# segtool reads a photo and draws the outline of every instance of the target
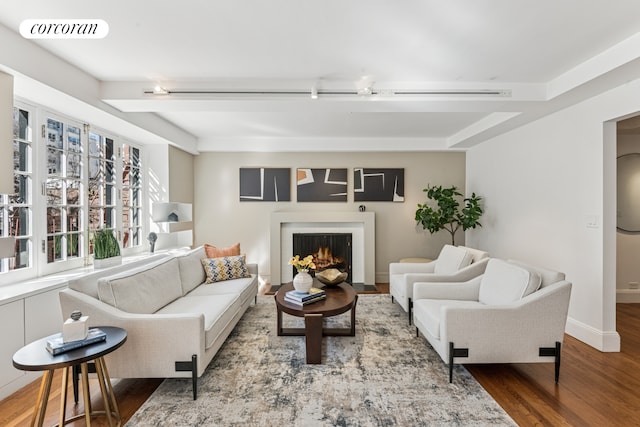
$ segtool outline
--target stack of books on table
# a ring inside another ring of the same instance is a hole
[[[65,342],[63,340],[62,333],[58,333],[47,340],[46,347],[49,352],[53,355],[57,355],[65,352],[96,343],[101,342],[106,340],[106,333],[98,328],[89,328],[87,337],[81,340]]]
[[[311,288],[308,293],[300,292],[294,290],[288,291],[285,295],[285,301],[298,305],[302,306],[313,303],[326,298],[326,294],[324,290],[316,288]]]

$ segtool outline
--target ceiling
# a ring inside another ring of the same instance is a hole
[[[602,2],[574,0],[469,0],[443,1],[431,0],[394,2],[387,0],[298,0],[152,1],[22,0],[0,9],[0,24],[17,33],[21,21],[34,18],[97,18],[109,23],[108,37],[97,40],[42,40],[32,41],[100,81],[100,100],[128,114],[155,113],[196,138],[198,151],[221,150],[296,150],[309,141],[330,141],[335,150],[409,150],[464,149],[522,124],[640,76],[640,2],[633,0]],[[171,94],[156,95],[149,93],[158,84]],[[357,94],[369,87],[371,95]],[[310,97],[313,90],[318,90],[317,100]]]

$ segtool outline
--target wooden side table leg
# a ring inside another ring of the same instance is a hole
[[[110,400],[112,409],[117,419],[120,424],[121,418],[114,391],[110,380],[110,376],[104,358],[99,358],[102,366],[103,373],[105,377],[105,383],[108,393],[108,397]]]
[[[32,427],[37,426],[41,427],[43,425],[46,408],[48,402],[50,391],[54,370],[48,370],[44,372],[42,379],[41,385],[36,405],[32,418],[31,425]]]
[[[107,382],[103,368],[103,359],[98,357],[95,361],[96,373],[102,396],[105,409],[105,414],[107,418],[108,424],[110,427],[114,426],[113,425],[111,406],[112,401],[109,396],[106,382]]]
[[[323,327],[322,322],[323,318],[322,314],[306,314],[305,319],[306,354],[306,360],[307,364],[321,364]]]
[[[81,365],[81,369],[82,385],[84,405],[85,415],[85,419],[87,427],[91,426],[91,411],[92,413],[91,404],[90,393],[89,389],[88,368],[87,363],[83,362]]]
[[[66,418],[66,413],[67,391],[68,387],[69,367],[67,366],[62,369],[61,389],[60,404],[60,409],[59,426],[64,426]]]

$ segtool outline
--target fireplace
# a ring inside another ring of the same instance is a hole
[[[293,234],[300,233],[351,233],[352,237],[351,251],[352,251],[351,283],[356,288],[361,285],[365,287],[374,287],[375,283],[375,213],[354,211],[346,212],[328,212],[315,211],[275,212],[271,213],[270,230],[270,265],[269,280],[273,289],[283,283],[291,282],[293,278],[293,270],[288,261],[294,253],[293,248]]]
[[[313,261],[316,266],[316,272],[334,268],[348,273],[346,281],[352,283],[352,233],[293,233],[293,254],[297,254],[303,257],[309,255],[313,255]]]

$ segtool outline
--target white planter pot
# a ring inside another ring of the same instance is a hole
[[[293,280],[293,285],[296,291],[301,292],[308,293],[311,288],[313,283],[313,279],[309,273],[304,271],[299,271],[295,276]]]
[[[123,264],[122,263],[122,257],[120,256],[115,256],[117,257],[113,257],[101,259],[94,259],[93,266],[94,264],[94,269],[102,269],[119,265]]]

